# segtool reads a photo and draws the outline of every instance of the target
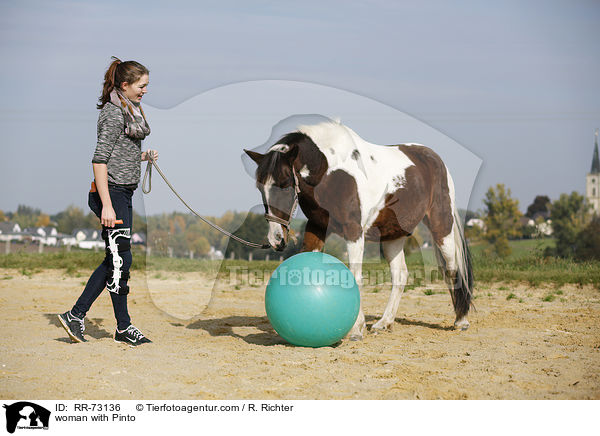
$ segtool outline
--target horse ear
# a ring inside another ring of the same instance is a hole
[[[292,162],[297,157],[299,149],[298,144],[294,143],[290,145],[289,149],[285,154],[286,160],[287,158],[289,162]]]
[[[244,149],[244,151],[255,163],[260,164],[265,155],[249,150]]]

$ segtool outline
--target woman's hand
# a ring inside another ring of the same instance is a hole
[[[155,150],[147,150],[147,151],[142,153],[142,157],[141,160],[144,161],[153,160],[157,160],[158,158],[158,152]]]
[[[108,187],[108,173],[106,164],[92,163],[93,167],[94,177],[99,196],[102,202],[101,223],[103,226],[110,227],[114,227],[116,222],[116,215],[113,208]]]
[[[104,226],[111,228],[115,226],[116,216],[116,214],[112,206],[103,206],[101,214],[101,224]]]

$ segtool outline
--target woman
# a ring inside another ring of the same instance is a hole
[[[85,314],[106,286],[110,294],[117,323],[114,341],[136,346],[150,342],[131,322],[127,307],[128,281],[132,258],[130,247],[132,220],[132,197],[140,178],[142,161],[158,158],[158,154],[155,150],[141,151],[141,141],[151,132],[140,104],[142,97],[147,91],[149,72],[147,68],[135,61],[122,62],[113,56],[113,61],[106,72],[103,88],[97,107],[100,111],[97,127],[98,140],[92,161],[94,178],[89,196],[89,206],[101,220],[103,237],[106,247],[106,257],[89,279],[83,292],[71,310],[59,315],[59,320],[73,342],[87,342],[83,335]]]

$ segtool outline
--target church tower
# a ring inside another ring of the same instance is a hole
[[[586,177],[586,200],[590,207],[590,213],[600,215],[600,163],[598,145],[598,129],[595,130],[595,143],[593,156],[591,170]]]

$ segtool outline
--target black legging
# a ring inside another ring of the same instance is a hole
[[[91,275],[81,295],[71,310],[73,316],[83,319],[93,303],[106,287],[110,292],[118,330],[124,330],[132,323],[128,312],[127,301],[129,271],[132,261],[132,256],[130,248],[130,239],[132,223],[132,202],[133,190],[122,186],[109,185],[109,189],[112,205],[118,219],[123,220],[123,224],[118,224],[113,228],[103,227],[102,236],[105,242],[106,255],[103,261]],[[90,193],[89,203],[90,207],[99,218],[102,207],[98,193]]]

